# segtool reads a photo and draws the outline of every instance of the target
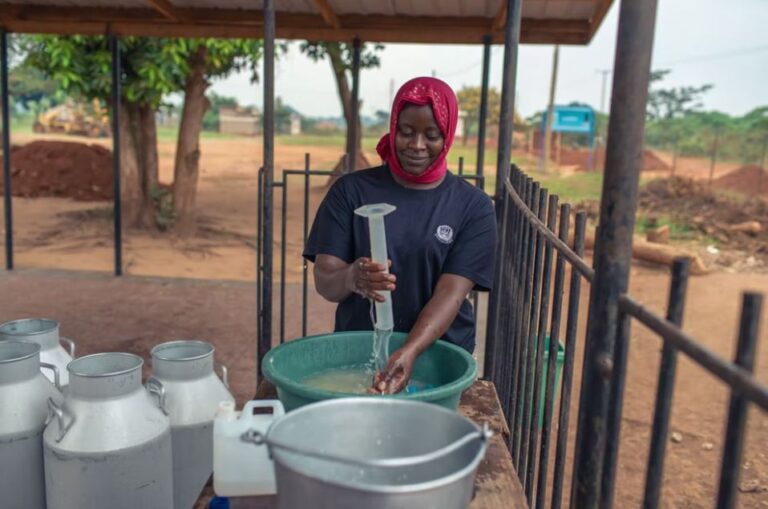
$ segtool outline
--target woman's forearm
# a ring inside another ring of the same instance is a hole
[[[420,314],[407,339],[404,348],[417,357],[438,339],[443,336],[455,319],[462,304],[473,287],[473,282],[465,277],[451,274],[443,274],[440,278],[432,296]]]
[[[354,292],[347,286],[348,274],[351,265],[342,260],[332,257],[318,256],[313,271],[316,288],[319,294],[327,300],[338,303],[349,297]]]

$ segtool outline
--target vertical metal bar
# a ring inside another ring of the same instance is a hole
[[[660,499],[663,475],[665,453],[675,381],[677,360],[677,350],[665,339],[663,346],[657,385],[657,391],[648,465],[646,476],[645,491],[643,509],[654,509],[658,507]],[[671,283],[668,300],[666,319],[677,326],[682,326],[690,262],[686,259],[677,259],[673,262]]]
[[[287,194],[288,175],[283,171],[281,186],[282,197],[281,204],[281,231],[280,254],[280,308],[279,312],[280,326],[280,335],[279,340],[282,345],[285,341],[285,311],[286,297],[285,293],[286,287],[286,260],[287,242],[286,238],[287,230],[287,204],[288,192]]]
[[[264,16],[264,90],[263,111],[264,117],[263,128],[264,180],[264,198],[262,202],[263,212],[264,239],[263,244],[264,252],[261,320],[262,326],[261,335],[258,339],[257,373],[260,381],[261,371],[261,361],[266,353],[270,350],[272,341],[273,277],[274,184],[274,66],[275,44],[275,11],[274,0],[264,0],[263,4]]]
[[[13,270],[14,266],[13,231],[12,206],[12,190],[11,157],[9,107],[8,66],[8,54],[7,33],[6,29],[0,29],[0,93],[2,97],[2,102],[3,166],[5,243],[5,258],[7,270]]]
[[[121,76],[120,43],[118,37],[110,33],[108,37],[111,55],[111,72],[112,133],[113,137],[112,149],[113,185],[113,217],[114,251],[114,273],[116,277],[122,275],[122,216],[121,183],[121,170],[120,161],[121,157],[120,142],[120,115],[121,93]]]
[[[558,251],[555,272],[555,276],[552,314],[549,339],[548,360],[545,388],[544,416],[542,426],[541,448],[540,449],[538,481],[535,508],[545,508],[545,502],[551,432],[556,389],[555,382],[556,368],[559,350],[559,334],[561,321],[565,274],[565,258]],[[570,214],[570,204],[563,204],[560,208],[559,237],[564,243],[568,242]]]
[[[303,225],[303,237],[302,252],[306,247],[306,243],[308,238],[309,218],[309,204],[310,190],[309,186],[310,168],[310,154],[305,152],[304,179],[304,192]],[[308,263],[306,259],[302,257],[303,266],[302,269],[302,337],[307,337],[308,295]]]
[[[501,300],[509,304],[508,296],[511,291],[511,260],[508,255],[514,247],[514,240],[510,234],[511,228],[510,219],[514,209],[514,205],[508,193],[502,194],[503,204],[502,214],[501,243],[496,255],[502,257],[502,270],[498,280],[499,284],[494,283],[494,288],[500,297],[498,303],[500,308],[495,312],[489,308],[489,319],[494,318],[496,331],[494,334],[488,333],[486,337],[486,352],[485,357],[486,371],[490,370],[499,395],[503,413],[509,412],[511,394],[505,380],[510,376],[509,357],[512,346],[512,339],[509,333],[509,318],[507,314],[502,312]],[[487,327],[492,327],[490,320]]]
[[[553,250],[552,245],[545,239],[543,244],[544,254],[544,263],[542,275],[542,287],[539,301],[538,324],[535,335],[531,337],[536,343],[532,397],[530,425],[529,429],[528,464],[526,480],[526,490],[530,501],[534,501],[534,485],[536,469],[537,449],[539,430],[539,415],[542,403],[540,398],[543,367],[543,361],[549,311],[552,271],[552,264]],[[551,195],[548,202],[546,218],[547,228],[552,232],[556,232],[558,199],[557,195]]]
[[[490,61],[491,45],[492,37],[486,34],[483,38],[483,56],[480,105],[478,129],[477,163],[476,168],[476,174],[480,176],[484,175],[484,161],[486,137],[486,126],[488,110],[488,99],[489,83]]]
[[[741,458],[742,458],[749,401],[747,397],[732,390],[729,408],[728,420],[724,443],[717,503],[717,509],[728,509],[734,507],[737,498]],[[752,373],[754,369],[755,356],[763,296],[756,293],[744,293],[737,349],[734,364]]]
[[[518,424],[521,414],[518,408],[522,404],[523,384],[526,368],[524,358],[527,345],[520,332],[525,313],[525,282],[530,281],[528,267],[530,263],[528,258],[531,244],[529,222],[522,210],[518,214],[516,238],[520,239],[518,246],[514,254],[515,269],[512,275],[513,280],[511,299],[515,306],[514,312],[509,315],[510,327],[510,335],[515,346],[514,357],[514,369],[509,375],[511,385],[510,389],[511,401],[510,414],[507,418],[513,434],[512,446],[513,458],[517,465],[519,454],[519,443],[521,435]],[[530,206],[533,190],[533,182],[531,178],[521,175],[520,181],[521,197],[526,207]]]
[[[464,157],[462,156],[460,156],[458,162],[458,174],[459,176],[463,176],[464,172]]]
[[[513,382],[516,372],[513,364],[518,346],[517,337],[514,331],[515,317],[513,312],[509,312],[510,308],[520,305],[514,297],[517,291],[515,271],[520,270],[520,257],[513,254],[522,250],[520,238],[517,234],[516,223],[519,212],[518,206],[514,204],[509,193],[505,190],[503,194],[505,200],[504,209],[505,221],[503,233],[506,240],[505,247],[502,255],[504,259],[503,286],[500,296],[508,305],[500,317],[503,334],[500,339],[503,343],[500,356],[497,362],[503,368],[496,385],[505,396],[505,415],[509,421],[514,407],[515,395],[512,390]],[[521,197],[525,197],[526,189],[526,180],[518,168],[514,167],[510,177],[510,184]]]
[[[522,0],[507,0],[507,16],[505,30],[505,44],[502,85],[502,93],[500,117],[496,183],[494,193],[497,218],[501,218],[504,205],[504,183],[509,173],[516,83],[517,57],[520,35],[520,25]],[[489,297],[486,344],[494,345],[496,339],[494,335],[498,333],[498,316],[500,312],[499,290],[494,286]],[[504,253],[497,248],[496,262],[494,280],[499,281],[504,261]],[[499,239],[502,239],[504,228],[507,224],[502,220],[499,225]],[[499,247],[505,244],[500,243]]]
[[[525,395],[523,417],[523,434],[521,451],[522,473],[521,482],[525,488],[527,500],[531,500],[532,479],[530,479],[528,465],[531,458],[531,430],[535,418],[532,414],[534,410],[535,392],[536,382],[540,375],[538,370],[537,359],[540,350],[538,342],[539,333],[538,329],[541,303],[544,297],[543,290],[544,280],[543,265],[546,243],[542,234],[533,225],[536,250],[530,312],[525,314],[524,317],[530,316],[524,338],[529,343],[527,363],[529,367],[525,384]],[[546,222],[547,214],[548,193],[547,189],[540,189],[538,209],[538,217],[542,222]]]
[[[500,376],[498,363],[507,360],[503,357],[497,358],[496,351],[502,352],[507,339],[501,337],[504,318],[500,316],[501,312],[501,297],[505,285],[495,283],[489,297],[486,324],[485,357],[485,371],[490,372],[499,392],[503,392],[499,384]],[[503,268],[505,264],[505,260],[508,242],[506,235],[508,220],[509,197],[505,191],[500,197],[501,202],[497,201],[496,217],[499,230],[496,251],[494,282],[499,282],[503,280],[504,276]],[[506,405],[504,397],[500,394],[502,406]]]
[[[596,272],[592,286],[587,341],[585,352],[586,368],[583,374],[581,392],[590,395],[579,411],[574,480],[574,494],[573,505],[582,509],[593,509],[599,505],[606,436],[605,432],[612,375],[611,361],[618,328],[619,296],[627,290],[637,201],[637,194],[652,51],[657,0],[622,0],[620,7],[608,140],[601,200],[600,226],[595,251]]]
[[[558,421],[558,431],[552,494],[551,509],[559,509],[561,505],[569,427],[571,394],[580,303],[581,279],[580,273],[572,267],[570,281],[565,342],[565,356],[562,375],[560,403]],[[578,256],[583,256],[584,250],[587,216],[585,212],[578,212],[576,216],[573,249]]]
[[[520,474],[520,479],[524,484],[525,471],[524,464],[525,452],[523,444],[527,438],[523,435],[526,427],[529,398],[528,392],[529,372],[533,370],[531,362],[533,351],[533,347],[529,334],[531,315],[534,309],[531,304],[534,287],[534,277],[537,253],[537,239],[535,227],[526,220],[526,230],[528,230],[527,242],[524,266],[524,271],[521,275],[520,283],[522,290],[521,306],[523,310],[519,316],[517,328],[518,340],[522,346],[520,361],[520,375],[516,397],[518,398],[515,431],[515,457],[517,461],[517,470]],[[529,197],[531,211],[538,216],[540,191],[539,183],[534,181],[531,186],[532,191]]]
[[[352,64],[352,95],[350,109],[350,114],[351,118],[347,128],[347,147],[346,172],[350,173],[354,171],[356,166],[358,146],[357,144],[358,132],[359,127],[357,122],[359,114],[359,89],[361,42],[359,38],[353,39]]]
[[[504,188],[503,184],[508,175],[511,156],[512,137],[513,133],[514,106],[516,91],[516,80],[522,0],[507,0],[507,16],[505,28],[505,46],[502,76],[503,74],[499,130],[499,134],[495,196],[498,198]]]
[[[263,267],[262,263],[263,247],[263,208],[262,206],[264,198],[264,168],[260,167],[258,171],[257,182],[257,259],[256,269],[257,283],[257,338],[261,338],[261,334],[263,329],[262,301],[263,297],[262,291],[263,287]],[[259,357],[259,348],[260,342],[257,340],[257,349],[256,356]]]
[[[626,377],[629,347],[629,335],[631,320],[631,316],[619,310],[617,321],[617,328],[613,359],[611,383],[606,424],[605,453],[601,481],[601,493],[600,508],[605,509],[611,509],[613,505],[613,499],[616,470],[618,461],[619,443],[621,427],[621,417],[623,409],[623,400],[626,383]]]

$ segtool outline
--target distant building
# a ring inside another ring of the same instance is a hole
[[[289,121],[289,125],[288,134],[293,135],[300,135],[302,132],[301,121],[301,117],[298,113],[294,112],[290,115]]]
[[[248,109],[242,108],[220,108],[219,113],[219,132],[232,134],[255,135],[260,134],[262,130],[261,121],[261,114],[257,109],[253,108]]]
[[[175,108],[162,108],[156,112],[156,122],[157,126],[162,127],[177,128],[179,125],[179,111]]]
[[[463,139],[465,130],[464,132],[465,123],[467,120],[467,113],[464,111],[460,111],[457,122],[457,126],[455,132],[455,138],[459,139]]]

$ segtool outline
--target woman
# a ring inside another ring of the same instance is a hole
[[[492,287],[496,233],[496,224],[492,202],[484,192],[447,171],[446,157],[453,141],[458,117],[458,104],[455,94],[447,84],[435,78],[415,78],[404,84],[397,93],[392,108],[389,133],[380,140],[377,151],[385,163],[381,166],[359,171],[342,177],[332,186],[319,208],[303,256],[314,263],[314,275],[317,291],[328,300],[337,303],[335,331],[372,330],[369,299],[384,301],[380,291],[392,291],[394,330],[409,333],[405,344],[392,354],[385,371],[375,376],[373,391],[389,394],[399,392],[407,385],[416,358],[440,337],[473,352],[475,345],[475,322],[467,296],[472,289],[487,291]],[[366,219],[355,215],[354,210],[362,205],[387,202],[398,208],[385,217],[385,222],[391,273],[369,259],[370,248]]]

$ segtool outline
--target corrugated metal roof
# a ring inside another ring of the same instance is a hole
[[[349,40],[355,37],[371,41],[394,42],[435,42],[480,43],[484,35],[491,35],[495,42],[503,41],[504,0],[274,0],[278,16],[277,31],[281,38],[328,40]],[[261,29],[263,0],[0,0],[0,22],[11,31],[66,33],[102,33],[108,28],[119,34],[230,37],[258,37]],[[522,42],[543,43],[583,44],[589,41],[613,0],[523,0],[521,38]]]

